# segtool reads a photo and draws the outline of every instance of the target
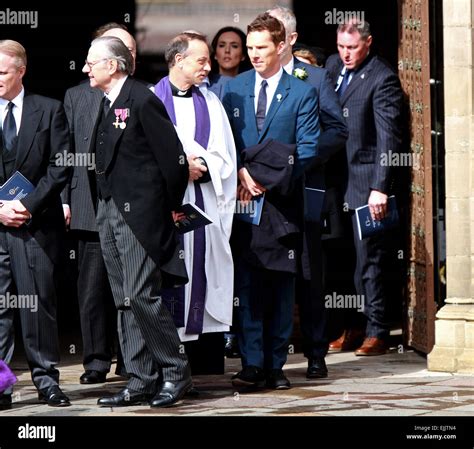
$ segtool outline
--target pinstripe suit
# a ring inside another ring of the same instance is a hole
[[[94,166],[86,166],[82,164],[87,158],[96,118],[98,114],[103,94],[99,89],[92,89],[88,82],[68,89],[65,95],[64,105],[69,124],[71,138],[76,155],[84,155],[82,159],[77,157],[71,181],[62,195],[63,202],[71,207],[71,219],[70,228],[78,243],[78,272],[77,287],[83,348],[83,364],[85,369],[106,372],[110,370],[112,356],[113,334],[111,330],[115,328],[112,295],[101,251],[96,216],[95,205],[92,200],[89,177]]]
[[[115,303],[119,313],[119,335],[126,371],[131,377],[127,386],[131,390],[148,394],[157,393],[158,379],[161,374],[163,382],[188,380],[190,373],[188,361],[182,347],[172,318],[160,295],[161,286],[165,278],[172,280],[177,284],[187,280],[184,262],[179,256],[179,246],[171,211],[181,203],[188,181],[188,164],[177,135],[163,105],[150,90],[135,80],[128,78],[106,116],[99,115],[94,138],[97,166],[102,167],[102,154],[105,160],[103,170],[98,169],[99,200],[97,218],[102,249]],[[114,127],[115,113],[117,109],[129,111],[124,128]],[[110,193],[103,193],[105,184]]]
[[[367,203],[372,189],[390,195],[392,180],[392,166],[382,163],[382,155],[399,152],[401,148],[402,136],[401,118],[402,106],[402,93],[399,78],[386,61],[370,53],[355,72],[350,83],[340,99],[349,130],[349,137],[346,144],[346,153],[348,169],[348,178],[346,183],[344,199],[348,207],[352,210]],[[382,234],[359,241],[355,220],[353,219],[354,240],[357,258],[354,280],[358,294],[365,296],[365,308],[364,313],[368,319],[367,323],[366,336],[387,339],[389,332],[389,327],[385,317],[386,299],[382,277],[384,264],[386,257],[386,236]],[[336,84],[343,67],[343,63],[338,55],[332,55],[328,60],[326,66]]]
[[[0,225],[0,295],[10,294],[27,295],[31,301],[28,307],[19,307],[23,340],[26,356],[32,375],[33,382],[38,389],[46,389],[59,383],[59,371],[54,367],[59,361],[59,351],[56,316],[56,297],[54,283],[54,270],[60,256],[60,244],[65,227],[60,198],[60,193],[68,179],[69,169],[63,164],[57,164],[58,158],[69,152],[68,127],[62,104],[54,99],[26,93],[23,102],[21,125],[18,131],[17,152],[13,171],[18,170],[31,182],[35,185],[35,190],[21,201],[32,216],[31,222],[18,228]],[[9,363],[13,354],[14,344],[13,322],[14,308],[0,306],[0,358]],[[3,151],[0,138],[0,150]]]

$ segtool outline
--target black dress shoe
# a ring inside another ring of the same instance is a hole
[[[249,365],[244,367],[241,371],[234,375],[231,379],[233,386],[241,386],[250,387],[259,386],[263,386],[265,382],[265,374],[264,370],[255,366]]]
[[[0,410],[4,410],[11,409],[12,407],[12,395],[10,394],[0,394]]]
[[[83,384],[91,384],[104,383],[106,380],[106,373],[93,370],[87,370],[81,375],[80,379],[80,383]]]
[[[180,400],[185,394],[193,388],[193,384],[190,376],[189,378],[182,381],[165,381],[162,385],[160,390],[150,402],[150,407],[168,407],[174,404]]]
[[[312,358],[308,359],[308,368],[306,374],[306,378],[326,378],[328,375],[328,371],[325,363],[325,359],[322,357],[317,358]]]
[[[268,372],[266,380],[266,386],[269,388],[279,390],[286,390],[291,388],[290,382],[284,374],[282,369],[273,369]]]
[[[144,404],[148,403],[152,395],[132,390],[126,387],[125,387],[116,394],[111,396],[99,398],[97,403],[99,406],[112,407],[117,407],[130,406]]]
[[[43,402],[46,402],[48,406],[55,407],[62,407],[71,405],[68,397],[61,390],[58,385],[54,385],[46,389],[39,390],[38,399]]]

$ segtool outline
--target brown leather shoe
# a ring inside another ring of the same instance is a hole
[[[364,339],[365,335],[365,331],[360,329],[349,329],[344,331],[341,337],[334,341],[329,344],[328,352],[332,353],[339,352],[348,351],[352,351],[359,347],[362,343]]]
[[[355,352],[355,356],[374,356],[383,355],[388,352],[389,347],[386,341],[382,339],[375,337],[366,337],[361,347],[358,348]]]

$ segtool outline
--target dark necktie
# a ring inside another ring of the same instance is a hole
[[[7,107],[8,111],[3,122],[3,126],[2,130],[3,136],[3,144],[4,150],[8,151],[12,150],[16,142],[17,136],[17,130],[15,120],[12,109],[13,109],[14,105],[12,102],[9,102]]]
[[[349,84],[350,75],[352,74],[352,70],[350,70],[346,69],[343,79],[340,86],[338,90],[338,95],[341,97],[343,95],[347,88]]]
[[[104,95],[104,99],[103,108],[104,114],[106,117],[110,109],[111,102],[109,98],[105,96]]]
[[[266,111],[267,99],[266,88],[268,84],[266,80],[262,80],[261,86],[258,98],[256,116],[257,127],[259,134],[263,128],[263,126],[265,121]]]

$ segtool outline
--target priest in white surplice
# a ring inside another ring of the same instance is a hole
[[[169,76],[162,79],[155,87],[155,94],[162,100],[171,119],[174,124],[187,156],[190,169],[190,178],[183,203],[192,203],[203,209],[213,223],[184,235],[184,257],[190,281],[184,288],[184,320],[177,326],[182,341],[195,340],[203,333],[228,331],[232,321],[233,295],[233,263],[229,242],[236,196],[236,152],[231,129],[224,109],[216,95],[207,89],[200,90],[197,86],[202,83],[210,71],[209,50],[205,37],[191,33],[183,33],[172,39],[168,45],[165,56],[169,69]]]

